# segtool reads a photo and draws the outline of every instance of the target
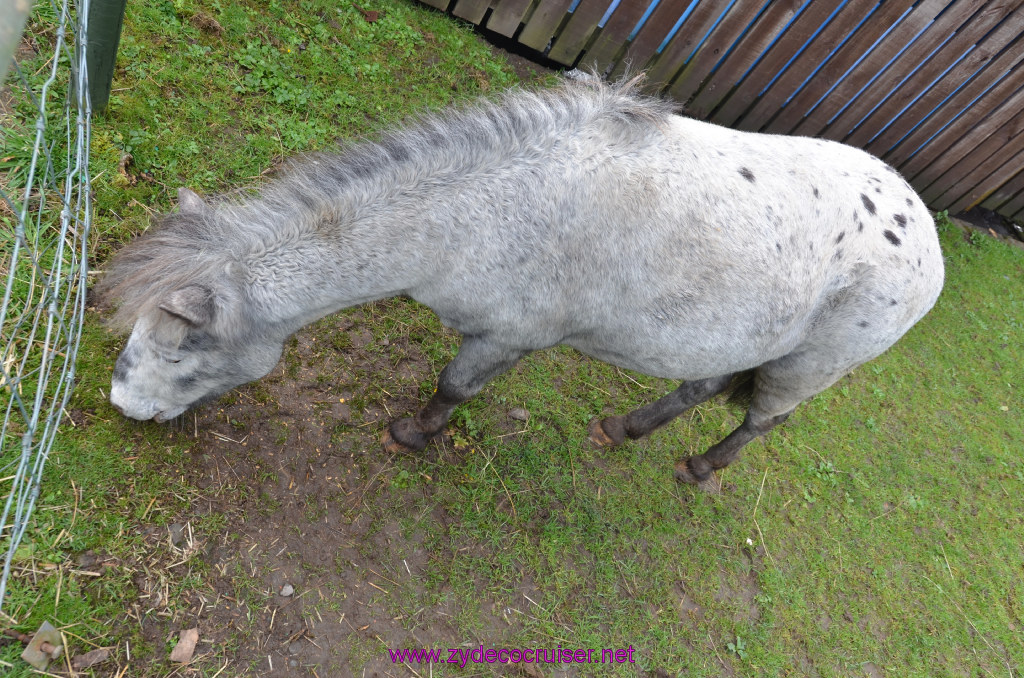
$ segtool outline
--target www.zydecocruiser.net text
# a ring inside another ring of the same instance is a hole
[[[554,648],[484,648],[482,645],[476,648],[438,648],[388,649],[390,661],[397,664],[406,662],[422,664],[445,663],[457,664],[464,668],[468,663],[537,663],[552,664],[593,663],[635,663],[634,654],[635,649],[631,646],[623,649],[574,649],[558,647]]]

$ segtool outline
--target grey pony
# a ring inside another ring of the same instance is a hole
[[[786,419],[796,406],[891,346],[933,306],[944,282],[943,261],[931,214],[895,169],[859,150],[828,141],[740,132],[674,115],[668,102],[640,95],[636,78],[614,84],[567,80],[551,90],[508,92],[499,100],[426,117],[376,140],[299,160],[258,194],[206,202],[188,189],[179,191],[179,209],[115,255],[97,289],[103,298],[119,305],[112,322],[132,332],[114,370],[110,402],[128,418],[162,421],[267,373],[278,363],[285,339],[313,320],[347,307],[401,294],[422,302],[463,336],[458,355],[441,371],[434,396],[414,417],[393,421],[383,437],[388,450],[422,450],[443,428],[453,410],[530,352],[564,343],[612,365],[685,383],[664,397],[631,413],[592,420],[588,438],[600,446],[646,435],[684,411],[726,390],[742,374],[751,375],[752,398],[743,424],[705,453],[678,461],[676,478],[714,491],[717,470],[733,461],[742,447]]]

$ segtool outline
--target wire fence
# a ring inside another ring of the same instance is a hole
[[[72,391],[86,295],[87,247],[91,218],[89,160],[90,113],[85,58],[89,0],[67,1],[38,6],[35,13],[54,13],[45,23],[56,31],[22,38],[15,47],[14,61],[0,93],[0,273],[5,282],[0,320],[2,391],[5,404],[0,442],[0,552],[4,558],[0,579],[0,614],[11,574],[32,556],[20,546],[38,497],[44,466]]]

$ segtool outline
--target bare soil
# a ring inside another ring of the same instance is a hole
[[[419,400],[419,382],[431,379],[434,371],[415,343],[401,336],[375,343],[362,310],[299,332],[282,362],[270,376],[233,394],[220,405],[200,409],[183,427],[197,439],[190,464],[178,468],[192,485],[205,491],[205,505],[197,505],[195,516],[178,516],[179,523],[200,520],[207,511],[226,516],[223,542],[200,544],[210,590],[194,590],[195,619],[174,621],[180,628],[199,625],[202,650],[213,651],[226,644],[237,644],[237,655],[229,658],[229,672],[271,676],[344,676],[352,665],[365,662],[365,676],[395,672],[385,649],[446,644],[455,634],[443,610],[422,610],[412,625],[388,603],[391,590],[422,589],[415,581],[432,557],[416,541],[401,536],[397,521],[382,524],[373,518],[391,507],[373,505],[396,471],[394,459],[384,457],[378,441],[390,414],[413,412]],[[175,632],[164,619],[149,617],[146,621],[154,641]],[[353,648],[365,652],[363,657],[352,657]],[[248,590],[238,591],[240,578]],[[415,625],[415,634],[403,629]]]
[[[293,676],[349,676],[353,666],[365,667],[360,675],[412,675],[389,659],[387,648],[445,647],[472,641],[492,648],[509,629],[513,614],[492,601],[479,600],[477,617],[490,625],[471,638],[452,622],[456,613],[442,583],[436,604],[409,612],[401,601],[431,599],[422,577],[434,558],[451,562],[458,554],[428,551],[420,534],[402,533],[393,480],[417,461],[384,456],[379,440],[392,416],[414,413],[437,372],[415,339],[398,335],[376,341],[370,327],[379,308],[371,305],[315,324],[293,337],[280,365],[264,379],[227,394],[221,402],[186,414],[172,436],[194,440],[189,457],[166,469],[197,489],[189,514],[174,516],[173,528],[149,528],[145,536],[152,545],[149,562],[134,568],[144,604],[134,612],[146,639],[157,647],[172,646],[181,629],[198,627],[201,636],[195,660],[226,667],[226,675]],[[192,556],[203,571],[201,586],[180,592],[176,607],[187,601],[188,615],[174,614],[166,605],[172,596],[167,589],[188,580],[170,561]],[[423,453],[436,460],[458,463],[459,449],[448,431]],[[431,484],[417,485],[434,522],[452,523],[430,499]],[[212,516],[222,521],[216,529],[203,529]],[[523,592],[529,597],[532,583],[523,581]],[[454,347],[456,335],[445,334]]]

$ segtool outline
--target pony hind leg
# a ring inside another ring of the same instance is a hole
[[[766,434],[789,417],[793,410],[773,417],[766,417],[748,412],[744,422],[720,442],[708,449],[704,454],[681,459],[675,465],[675,476],[679,481],[696,485],[702,490],[711,493],[717,493],[720,489],[720,484],[715,472],[733,462],[738,456],[741,449],[751,441]]]
[[[729,374],[711,378],[686,382],[674,391],[654,402],[639,408],[625,415],[592,419],[588,427],[588,438],[596,447],[608,447],[622,444],[626,438],[637,439],[668,423],[683,412],[727,390],[733,382],[735,375]]]
[[[724,439],[710,448],[703,454],[681,459],[675,465],[676,480],[695,485],[708,492],[720,491],[720,484],[715,472],[734,462],[744,446],[769,432],[787,419],[801,402],[826,389],[863,360],[839,361],[843,367],[837,368],[834,363],[836,356],[826,351],[815,351],[814,349],[788,355],[765,364],[755,370],[752,401],[743,423]]]
[[[425,448],[429,441],[443,430],[455,407],[476,395],[491,379],[508,370],[529,351],[510,349],[484,337],[466,336],[463,340],[457,355],[441,372],[435,393],[428,402],[415,416],[393,421],[383,435],[382,444],[385,450],[390,453],[419,451]]]

